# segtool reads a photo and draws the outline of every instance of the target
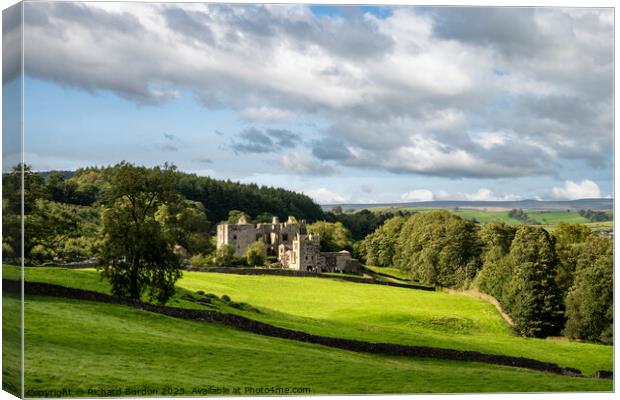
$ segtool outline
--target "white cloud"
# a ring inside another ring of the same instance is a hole
[[[402,194],[400,199],[407,201],[417,202],[428,201],[434,201],[434,196],[432,191],[425,189],[418,189]]]
[[[444,190],[440,190],[435,193],[427,189],[419,189],[408,192],[401,195],[401,200],[417,202],[424,201],[439,201],[444,200],[467,201],[512,201],[524,199],[522,198],[524,197],[513,194],[498,194],[487,188],[481,188],[474,193],[450,192]]]
[[[486,150],[489,150],[495,147],[503,145],[509,140],[514,138],[514,134],[510,134],[505,132],[479,132],[472,135],[472,140]]]
[[[474,201],[514,201],[523,199],[523,197],[518,195],[512,194],[498,194],[487,188],[480,188],[477,192],[471,193],[467,193],[457,192],[449,193],[445,191],[439,191],[436,196],[438,200],[451,200]]]
[[[315,201],[320,204],[336,204],[345,203],[348,201],[345,197],[338,193],[328,190],[327,188],[321,187],[322,188],[311,189],[303,191],[303,193],[309,196]]]
[[[564,182],[564,187],[553,187],[552,192],[553,197],[560,199],[571,200],[591,198],[602,198],[599,186],[594,182],[590,180],[584,180],[579,183],[568,180]]]
[[[292,153],[281,156],[278,161],[280,165],[289,171],[297,174],[306,175],[330,175],[336,172],[333,168],[317,160],[312,160],[304,158],[297,152],[292,152]]]
[[[501,160],[487,159],[474,152],[452,146],[420,135],[416,135],[410,139],[410,144],[404,144],[386,157],[381,157],[378,162],[390,170],[401,172],[414,172],[437,176],[458,177],[466,176],[471,177],[497,177],[523,175],[537,166],[512,165]],[[364,162],[368,162],[369,158],[363,157]]]
[[[557,172],[558,159],[581,160],[599,166],[608,164],[612,157],[613,107],[613,10],[467,8],[439,8],[423,11],[414,7],[392,7],[385,19],[370,15],[316,16],[306,5],[234,6],[206,4],[90,3],[52,3],[30,2],[25,5],[25,68],[28,75],[91,91],[108,90],[142,105],[166,102],[189,90],[207,107],[227,108],[247,120],[270,122],[315,117],[332,130],[325,132],[359,155],[355,160],[341,159],[340,163],[374,169],[452,177],[508,177]],[[488,21],[482,30],[475,21]]]
[[[287,120],[293,117],[294,114],[286,110],[281,109],[272,107],[260,106],[262,107],[252,107],[245,109],[241,111],[241,115],[244,119],[252,121],[277,122]]]

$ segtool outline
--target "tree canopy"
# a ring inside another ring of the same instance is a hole
[[[371,234],[365,238],[360,247],[361,255],[366,258],[366,263],[370,265],[386,267],[393,265],[396,252],[396,244],[402,228],[406,220],[406,217],[394,217],[388,220]]]
[[[476,232],[476,225],[444,210],[438,210],[425,213],[414,214],[405,221],[399,234],[394,261],[396,267],[408,272],[413,279],[429,284],[447,287],[464,287],[474,278],[480,266],[479,258],[481,247]]]
[[[335,223],[323,221],[319,221],[307,226],[308,232],[315,233],[319,235],[321,239],[321,251],[339,251],[345,249],[351,250],[352,243],[349,232],[340,221]]]
[[[103,213],[103,243],[100,257],[104,275],[111,282],[113,294],[138,299],[146,292],[150,298],[164,304],[174,292],[174,284],[181,275],[179,258],[173,251],[174,242],[171,235],[167,235],[161,220],[156,219],[157,211],[162,207],[169,207],[180,199],[174,187],[174,167],[167,166],[151,168],[140,167],[127,163],[120,163],[108,179],[110,184],[105,194],[106,204]]]
[[[613,344],[613,243],[611,239],[595,236],[589,236],[577,259],[574,283],[568,294],[566,301],[566,325],[564,333],[570,337]]]

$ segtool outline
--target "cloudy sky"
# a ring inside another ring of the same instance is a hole
[[[215,177],[278,186],[305,192],[321,203],[419,201],[436,199],[509,200],[525,198],[564,199],[612,196],[613,158],[613,13],[612,9],[503,8],[336,7],[121,3],[33,3],[25,3],[25,109],[26,161],[38,169],[73,169],[83,166],[115,163],[123,159],[152,166],[169,160],[182,170]]]

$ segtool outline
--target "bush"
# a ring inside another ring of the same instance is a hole
[[[209,267],[213,265],[213,258],[214,257],[206,255],[199,254],[192,256],[189,261],[189,265],[194,268]]]
[[[5,242],[3,242],[2,245],[2,252],[4,260],[12,259],[13,258],[15,254],[13,249],[11,245],[9,243]]]
[[[253,267],[260,266],[264,265],[267,255],[266,249],[264,243],[261,241],[257,241],[248,246],[245,252],[246,261],[248,266]]]
[[[54,259],[56,255],[56,253],[49,249],[41,245],[35,245],[30,252],[30,259],[26,260],[34,264],[42,264],[50,261]]]
[[[225,267],[230,266],[234,264],[236,260],[234,253],[234,248],[230,245],[223,245],[216,251],[216,255],[213,259],[214,266],[221,267]]]
[[[221,298],[222,301],[226,303],[229,303],[231,300],[229,296],[227,295],[222,295]]]
[[[260,310],[246,303],[242,302],[234,302],[232,301],[228,303],[229,306],[237,309],[245,311],[249,311],[257,313],[260,313]]]

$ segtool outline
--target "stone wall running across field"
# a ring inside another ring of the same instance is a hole
[[[240,316],[215,311],[178,308],[152,304],[129,299],[116,297],[97,292],[38,282],[24,282],[26,295],[36,295],[51,296],[124,305],[181,319],[219,323],[241,330],[261,335],[299,341],[352,351],[397,356],[429,358],[460,361],[477,362],[522,368],[539,371],[577,377],[582,375],[580,370],[528,358],[484,353],[479,352],[421,346],[414,346],[385,343],[377,343],[315,335],[309,333],[283,328]],[[3,291],[20,293],[21,282],[16,280],[3,280]]]

